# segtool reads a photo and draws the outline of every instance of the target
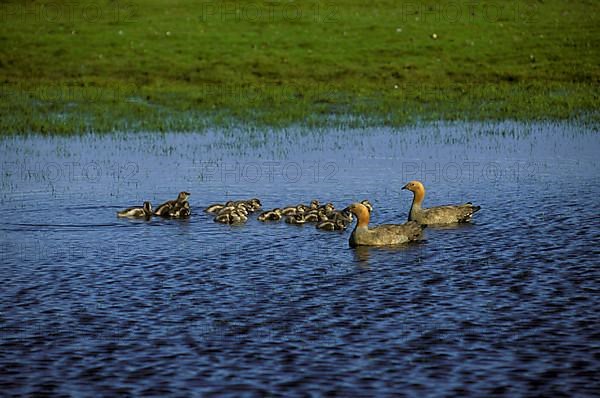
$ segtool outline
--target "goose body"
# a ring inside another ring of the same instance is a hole
[[[166,217],[170,217],[169,213],[170,213],[179,206],[183,206],[187,201],[190,195],[188,192],[181,191],[176,200],[168,201],[162,204],[155,210],[154,215]]]
[[[370,216],[367,207],[360,203],[354,203],[348,207],[348,210],[354,214],[357,218],[357,224],[350,237],[349,241],[350,247],[363,246],[380,246],[400,244],[419,240],[422,235],[422,231],[424,227],[416,222],[412,221],[399,225],[389,224],[368,228],[369,220]]]
[[[423,208],[422,205],[425,195],[425,189],[422,183],[418,181],[411,181],[405,185],[402,189],[406,189],[413,192],[413,200],[409,214],[408,221],[415,221],[420,224],[429,225],[438,225],[469,222],[476,211],[480,210],[480,206],[476,206],[469,202],[457,205],[447,205],[428,208]]]
[[[131,207],[121,211],[117,212],[117,217],[140,218],[149,218],[153,215],[151,203],[147,201],[143,203],[143,207]]]

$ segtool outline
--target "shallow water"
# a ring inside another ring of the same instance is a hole
[[[7,395],[45,393],[95,396],[216,394],[225,396],[336,392],[345,396],[393,394],[419,397],[425,395],[595,395],[600,389],[597,373],[600,368],[600,200],[600,141],[596,127],[571,123],[505,124],[438,124],[400,130],[378,129],[349,131],[176,134],[127,134],[68,138],[18,137],[2,138],[1,204],[5,217],[0,229],[1,248],[0,353],[0,390]],[[350,249],[347,243],[350,232],[321,232],[311,225],[263,224],[253,219],[239,227],[215,224],[201,209],[212,202],[259,197],[266,208],[318,200],[332,202],[339,208],[368,197],[375,206],[372,223],[405,222],[412,196],[399,188],[410,179],[421,179],[428,189],[426,205],[472,201],[482,207],[471,225],[426,230],[426,242],[394,248]],[[115,211],[149,200],[154,204],[174,198],[181,189],[191,192],[191,219],[136,221],[115,218]]]

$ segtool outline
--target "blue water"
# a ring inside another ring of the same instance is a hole
[[[47,394],[80,396],[173,395],[263,396],[267,395],[420,396],[557,395],[597,396],[600,389],[600,176],[598,127],[569,123],[504,124],[435,124],[398,130],[209,132],[202,134],[127,134],[69,137],[5,137],[0,140],[2,159],[0,204],[5,212],[0,231],[0,391],[5,395]],[[393,248],[348,248],[349,232],[323,232],[311,225],[263,224],[252,218],[241,227],[216,224],[202,209],[212,202],[259,197],[265,209],[318,199],[341,208],[356,200],[369,199],[375,207],[372,223],[405,222],[412,197],[400,188],[411,179],[421,179],[427,188],[426,206],[471,201],[482,207],[472,224],[451,228],[428,228],[422,243]],[[115,211],[150,200],[154,204],[174,198],[181,189],[191,193],[192,218],[185,220],[117,220]]]

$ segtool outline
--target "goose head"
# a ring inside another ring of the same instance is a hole
[[[370,216],[368,208],[364,205],[360,203],[354,203],[347,207],[347,210],[356,216],[358,221],[357,227],[367,227],[369,222],[369,218]]]
[[[409,182],[401,189],[405,189],[413,192],[414,196],[414,201],[418,203],[422,202],[425,195],[425,189],[423,185],[420,181],[414,180]]]
[[[408,190],[416,193],[420,191],[424,192],[426,190],[421,182],[417,180],[414,180],[409,182],[404,186],[403,185],[402,189]]]

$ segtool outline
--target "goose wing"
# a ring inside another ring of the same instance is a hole
[[[475,206],[469,202],[468,203],[457,205],[452,205],[438,206],[423,210],[424,221],[428,224],[442,224],[460,222],[467,222],[471,220],[472,215],[480,209],[480,206]]]
[[[350,246],[353,247],[363,245],[375,246],[394,245],[417,240],[421,237],[421,233],[424,227],[416,222],[412,221],[403,224],[386,224],[367,229],[363,229],[355,228],[350,238]]]
[[[369,229],[373,232],[379,236],[383,237],[388,236],[405,237],[407,241],[411,241],[416,240],[420,237],[423,230],[426,227],[414,221],[410,221],[403,224],[383,224],[376,227]]]

